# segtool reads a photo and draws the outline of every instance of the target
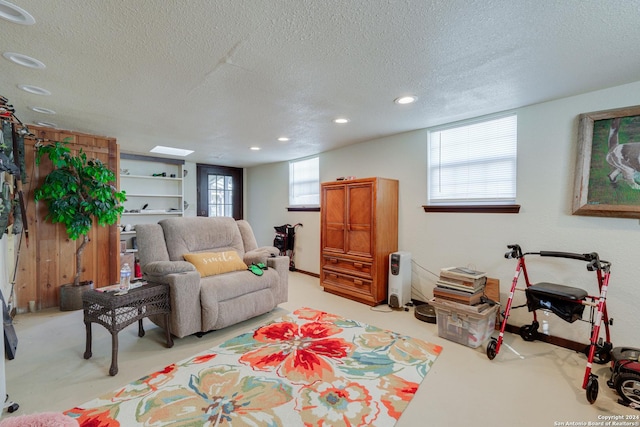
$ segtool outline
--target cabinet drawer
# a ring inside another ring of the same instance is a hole
[[[327,269],[323,269],[321,279],[323,283],[347,289],[351,291],[355,291],[369,295],[371,294],[372,281],[358,277],[352,276],[347,274],[343,274]]]
[[[356,261],[328,255],[323,255],[323,264],[321,268],[356,275],[366,278],[372,278],[372,262],[366,262]]]

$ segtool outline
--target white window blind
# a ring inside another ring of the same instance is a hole
[[[510,204],[515,203],[516,195],[517,127],[517,115],[511,115],[463,124],[459,126],[439,129],[429,132],[428,143],[428,205],[477,205]]]
[[[290,206],[319,206],[319,157],[314,157],[306,159],[293,161],[289,162],[289,202]]]

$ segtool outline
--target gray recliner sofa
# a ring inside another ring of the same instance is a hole
[[[288,287],[289,257],[278,255],[279,251],[274,246],[258,247],[254,234],[248,222],[227,217],[182,217],[163,220],[156,224],[139,224],[135,225],[139,259],[144,278],[149,281],[169,284],[171,304],[170,332],[178,337],[220,329],[271,311],[279,304],[287,301]],[[194,265],[184,259],[183,254],[221,252],[234,250],[246,264],[263,263],[269,267],[259,276],[248,270],[235,271],[202,277]],[[164,316],[152,316],[150,320],[164,328]]]

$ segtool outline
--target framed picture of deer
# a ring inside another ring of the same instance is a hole
[[[600,216],[630,218],[640,218],[640,105],[622,108],[581,114],[579,118],[578,139],[578,150],[572,211],[574,215]]]

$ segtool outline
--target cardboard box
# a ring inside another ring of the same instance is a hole
[[[120,256],[120,266],[124,265],[124,263],[128,263],[133,275],[135,259],[134,253],[128,252],[130,253],[121,253]]]

